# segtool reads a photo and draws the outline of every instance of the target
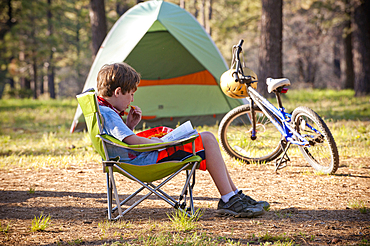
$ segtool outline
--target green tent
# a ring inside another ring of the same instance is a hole
[[[96,87],[96,80],[98,72],[103,65],[123,61],[127,63],[140,73],[142,78],[138,90],[135,94],[133,105],[137,105],[142,109],[143,115],[142,123],[148,126],[156,126],[163,125],[171,127],[190,119],[194,126],[214,124],[221,119],[223,115],[235,107],[241,104],[241,101],[229,98],[223,94],[219,86],[219,79],[222,73],[228,69],[225,61],[209,35],[205,31],[195,18],[185,10],[174,4],[161,1],[148,1],[135,6],[122,15],[107,35],[95,59],[88,76],[83,90]],[[72,132],[83,123],[82,110],[78,108],[71,128]]]

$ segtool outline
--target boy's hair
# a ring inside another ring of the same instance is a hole
[[[97,87],[99,96],[108,97],[112,97],[116,88],[121,87],[122,93],[125,94],[128,92],[134,90],[135,92],[140,81],[140,74],[135,71],[132,67],[125,63],[115,63],[113,64],[107,64],[102,67],[99,72],[97,78]]]

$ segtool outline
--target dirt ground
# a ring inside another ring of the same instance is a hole
[[[273,241],[283,237],[292,238],[294,245],[324,245],[328,244],[345,245],[370,245],[370,158],[342,160],[341,166],[335,175],[318,175],[313,173],[313,169],[305,164],[304,159],[293,159],[287,167],[275,173],[271,165],[227,165],[232,177],[239,188],[256,199],[269,201],[272,208],[259,218],[245,219],[215,217],[215,211],[219,197],[217,190],[207,172],[198,171],[194,193],[196,208],[203,208],[204,213],[199,222],[200,233],[205,233],[212,238],[217,239],[230,239],[243,245],[265,245],[269,238]],[[100,164],[91,163],[83,167],[75,166],[65,169],[47,168],[36,170],[28,170],[17,168],[8,171],[0,170],[0,220],[1,224],[0,245],[94,245],[111,244],[115,242],[129,242],[135,239],[135,233],[144,230],[153,230],[154,225],[169,221],[167,214],[172,211],[168,204],[152,196],[123,218],[133,226],[114,230],[109,234],[98,225],[106,219],[106,180]],[[42,214],[51,215],[52,224],[43,231],[31,232],[30,228],[33,217]],[[119,175],[115,175],[121,198],[125,197],[136,188],[135,184]],[[164,190],[170,194],[179,194],[183,176],[181,176],[170,182]],[[367,207],[367,213],[362,213],[348,204],[363,201]],[[222,240],[216,241],[222,245]]]

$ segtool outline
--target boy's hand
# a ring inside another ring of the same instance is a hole
[[[126,123],[128,127],[132,130],[134,129],[136,125],[140,122],[142,116],[142,112],[140,108],[137,106],[131,106],[130,109],[129,113],[128,111],[127,121]]]
[[[151,140],[154,140],[159,143],[164,142],[163,140],[157,137],[152,137]]]

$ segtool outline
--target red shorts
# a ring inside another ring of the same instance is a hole
[[[188,143],[188,144],[172,147],[166,148],[165,150],[159,151],[157,161],[157,163],[173,160],[182,160],[192,156],[193,152],[192,145],[194,143]],[[200,134],[199,133],[197,138],[196,138],[194,142],[196,155],[200,156],[203,159],[201,160],[199,169],[205,171],[206,169],[206,165],[205,152]]]

